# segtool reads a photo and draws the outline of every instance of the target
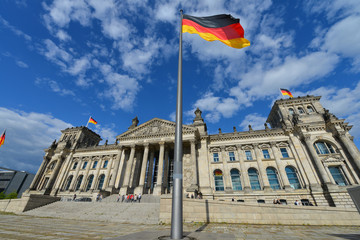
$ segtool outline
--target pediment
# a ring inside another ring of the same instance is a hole
[[[157,118],[155,118],[151,120],[140,125],[121,134],[117,136],[117,139],[132,138],[143,137],[147,137],[168,136],[175,135],[175,126],[176,126],[175,122],[170,121]],[[185,134],[190,133],[194,133],[196,130],[196,128],[191,126],[183,125],[182,130],[184,135]]]

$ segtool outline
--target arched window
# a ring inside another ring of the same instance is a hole
[[[304,114],[305,112],[303,108],[302,107],[298,107],[298,110],[299,114]]]
[[[314,112],[313,108],[311,106],[307,106],[307,110],[309,114],[310,113]]]
[[[223,176],[222,171],[218,169],[214,171],[214,175],[215,187],[215,191],[224,191]]]
[[[98,190],[101,190],[103,186],[104,182],[105,176],[103,173],[102,175],[100,175],[99,179]]]
[[[56,164],[56,161],[55,161],[51,163],[49,167],[50,170],[54,169]]]
[[[348,185],[344,175],[340,166],[332,166],[328,168],[333,178],[337,185],[341,186],[345,186]]]
[[[314,143],[314,147],[317,153],[320,154],[326,154],[335,153],[335,151],[331,144],[330,144],[326,142],[319,141],[319,142]]]
[[[248,173],[250,181],[251,188],[254,190],[261,190],[260,181],[259,183],[258,175],[258,171],[256,169],[252,168],[251,167],[248,171]]]
[[[294,114],[294,110],[291,108],[287,109],[289,110],[289,114],[292,115]]]
[[[76,168],[78,164],[78,162],[75,162],[72,169],[76,169]]]
[[[232,169],[230,172],[232,183],[233,190],[237,191],[242,190],[242,186],[241,183],[239,170],[235,169]]]
[[[87,180],[88,183],[87,184],[86,191],[89,191],[93,182],[94,176],[95,175],[90,175],[88,178],[88,182]]]
[[[301,186],[299,181],[297,175],[295,168],[292,167],[292,166],[288,166],[285,168],[286,172],[290,185],[293,189],[301,189]]]
[[[73,175],[72,175],[68,177],[65,188],[66,191],[69,190],[73,177]]]
[[[276,171],[273,167],[268,167],[266,170],[266,171],[271,188],[275,190],[277,189],[281,189],[278,179]]]
[[[76,190],[75,188],[76,191],[79,190],[83,179],[83,175],[80,175],[78,178],[76,186]]]

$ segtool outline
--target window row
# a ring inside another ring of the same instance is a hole
[[[95,169],[97,167],[98,163],[98,161],[94,161],[92,167],[92,169]],[[82,166],[81,169],[86,169],[88,163],[89,162],[85,161]],[[108,160],[105,160],[103,164],[103,167],[101,168],[107,168],[108,164]],[[79,163],[80,162],[75,162],[73,165],[72,169],[75,170],[77,167]]]
[[[97,185],[98,186],[94,188],[100,190],[102,189],[104,184],[105,176],[106,175],[102,174],[98,177]],[[94,175],[90,175],[87,179],[85,191],[89,191],[90,190],[94,180]],[[77,179],[75,185],[75,189],[73,190],[77,191],[80,190],[81,185],[84,177],[84,175],[80,175]],[[65,185],[65,191],[70,190],[71,185],[73,181],[73,175],[72,175],[68,177],[68,178]]]
[[[277,190],[281,189],[280,183],[278,179],[278,175],[276,169],[272,167],[267,167],[266,172],[270,186],[273,190]],[[294,189],[301,189],[301,185],[298,178],[297,173],[295,168],[291,166],[287,166],[285,169],[290,185]],[[262,190],[257,169],[253,168],[248,168],[248,174],[251,190]],[[240,173],[238,169],[231,169],[230,174],[232,185],[232,189],[236,191],[242,190],[242,186],[240,177]],[[214,172],[215,190],[218,191],[224,191],[223,172],[217,168]]]
[[[305,109],[304,111],[303,107],[299,107],[297,108],[298,114],[305,114]],[[314,111],[313,107],[311,106],[307,106],[306,108],[308,113],[313,113]],[[291,116],[292,115],[295,113],[293,108],[290,108],[288,109]]]
[[[245,154],[246,160],[254,160],[253,155],[251,150],[245,150]],[[271,159],[270,154],[268,149],[262,149],[263,158],[266,159]],[[286,148],[280,148],[280,153],[281,151],[282,158],[289,158],[289,155]],[[235,152],[230,151],[229,153],[228,151],[228,161],[236,161]],[[220,156],[218,152],[214,152],[216,153],[213,153],[213,162],[219,162],[220,160]]]
[[[342,169],[340,166],[330,166],[329,170],[336,184],[340,186],[347,186],[348,182]],[[285,170],[290,186],[294,189],[301,189],[301,185],[295,168],[291,166],[286,166]],[[282,189],[278,178],[278,174],[276,169],[272,167],[267,167],[266,172],[270,186],[273,190],[277,190]],[[248,168],[248,174],[251,190],[262,190],[257,169],[253,168]],[[242,186],[240,177],[240,173],[238,169],[231,169],[230,174],[231,181],[233,190],[236,191],[242,190]],[[224,191],[223,172],[217,168],[214,172],[215,191]]]

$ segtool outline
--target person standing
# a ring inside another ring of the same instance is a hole
[[[139,204],[141,200],[142,195],[141,197],[141,193],[139,193],[138,198]]]

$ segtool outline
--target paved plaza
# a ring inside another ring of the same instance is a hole
[[[0,238],[3,239],[137,239],[147,239],[146,236],[152,239],[152,232],[159,232],[163,233],[170,232],[170,225],[153,225],[133,224],[93,221],[72,220],[53,218],[46,218],[29,216],[0,214]],[[291,226],[269,225],[252,225],[230,224],[209,224],[193,223],[184,225],[184,232],[191,233],[189,236],[196,236],[196,234],[208,235],[213,237],[207,239],[306,239],[360,239],[360,227],[316,226]],[[202,240],[207,238],[198,238]]]

